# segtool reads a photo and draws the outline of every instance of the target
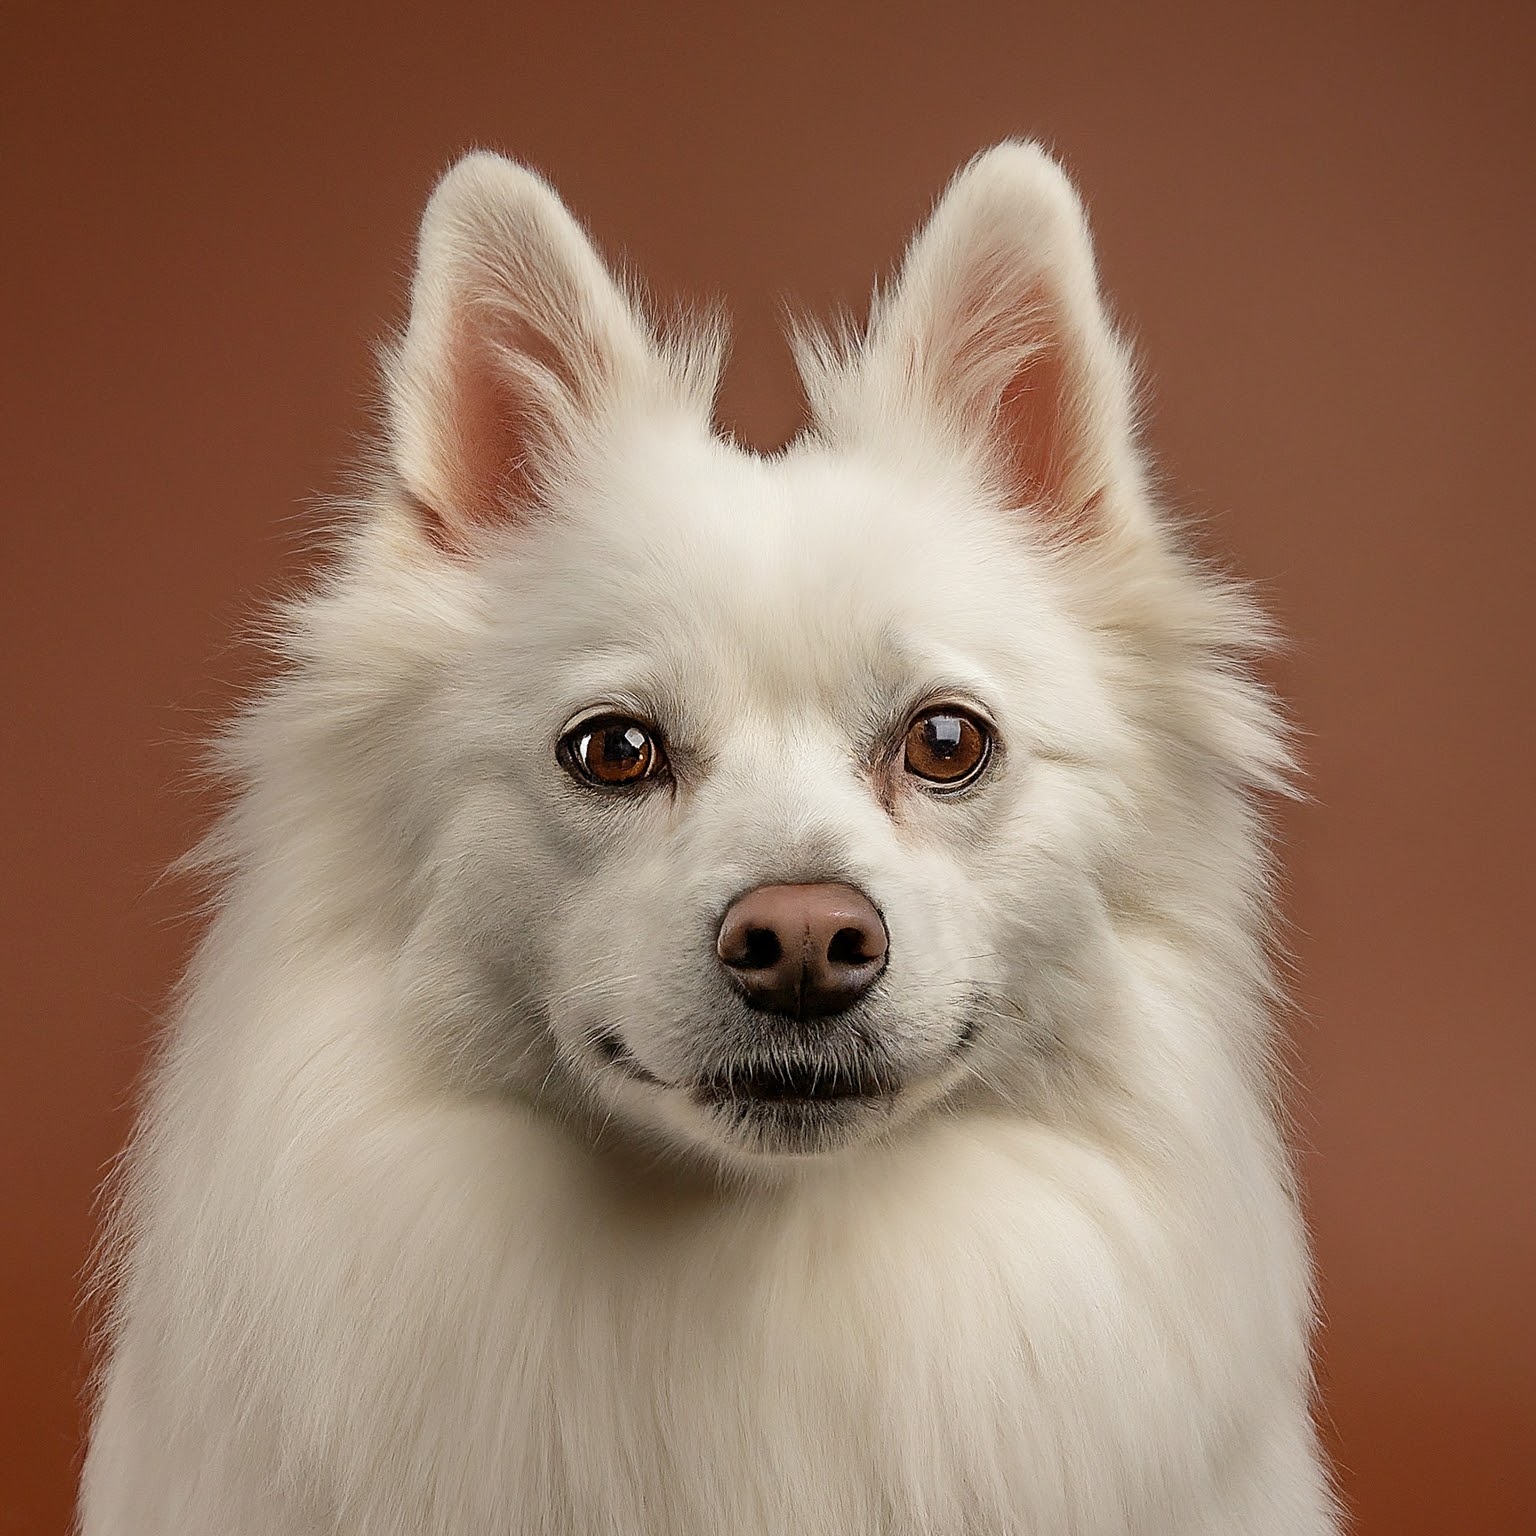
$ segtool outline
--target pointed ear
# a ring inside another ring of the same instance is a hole
[[[385,364],[391,467],[418,510],[427,536],[446,548],[463,548],[479,528],[524,518],[614,402],[664,386],[668,372],[651,336],[573,218],[542,178],[499,156],[479,151],[460,160],[439,182],[422,219],[408,328]]]
[[[898,279],[875,306],[864,344],[855,356],[810,386],[813,401],[847,430],[936,430],[976,454],[1000,495],[1012,506],[1028,508],[1061,531],[1084,532],[1113,511],[1139,474],[1133,440],[1133,380],[1127,354],[1111,328],[1099,295],[1092,248],[1082,204],[1061,168],[1036,144],[1005,143],[979,156],[955,178],[906,254]]]

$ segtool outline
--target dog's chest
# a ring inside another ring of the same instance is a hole
[[[1131,1529],[1096,1516],[1125,1499],[1126,1482],[1182,1459],[1165,1442],[1197,1431],[1198,1408],[1161,1377],[1163,1361],[1131,1358],[1149,1335],[1093,1290],[1100,1239],[1090,1224],[1052,1220],[1051,1195],[976,1185],[936,1202],[936,1186],[925,1180],[861,1206],[829,1204],[660,1221],[545,1212],[503,1256],[493,1286],[448,1285],[459,1301],[420,1326],[427,1375],[407,1385],[413,1411],[378,1422],[395,1447],[378,1446],[380,1509],[411,1510],[403,1530],[771,1536]],[[1148,1440],[1146,1412],[1160,1417],[1162,1444]],[[1035,1252],[1020,1241],[1027,1220],[1035,1232]]]

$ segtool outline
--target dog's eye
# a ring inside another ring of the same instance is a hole
[[[666,765],[658,735],[652,727],[632,718],[620,716],[607,716],[584,722],[566,736],[561,743],[561,756],[569,770],[580,780],[606,788],[623,788],[655,777]]]
[[[973,716],[951,705],[928,711],[913,721],[906,732],[904,767],[908,773],[939,788],[955,790],[978,777],[990,755],[991,739],[987,728]]]

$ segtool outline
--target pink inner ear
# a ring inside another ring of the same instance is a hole
[[[440,389],[437,464],[429,499],[418,498],[428,535],[442,547],[460,548],[466,533],[499,520],[523,486],[519,484],[524,457],[519,440],[520,411],[510,376],[486,341],[462,326],[451,342],[436,387]]]
[[[1055,525],[1080,527],[1091,512],[1099,491],[1090,402],[1076,339],[1062,316],[1061,299],[1049,280],[1040,276],[1021,288],[1009,268],[1012,252],[999,252],[971,270],[967,297],[952,317],[955,344],[949,362],[975,426],[987,434],[1010,501]]]
[[[434,468],[431,485],[416,488],[416,498],[426,533],[440,548],[462,550],[474,531],[520,515],[533,501],[532,455],[537,434],[527,377],[512,358],[484,334],[474,318],[468,317],[456,330],[439,365],[440,373],[428,386],[436,396],[433,407],[435,423]]]
[[[469,309],[461,319],[430,385],[437,438],[431,487],[416,487],[415,496],[427,535],[441,548],[462,551],[476,530],[523,519],[533,511],[539,499],[549,455],[557,449],[561,417],[592,387],[561,350],[560,343],[520,316],[488,305]]]
[[[1009,473],[1009,486],[1020,505],[1028,506],[1049,520],[1076,523],[1088,511],[1100,488],[1091,482],[1094,456],[1081,368],[1073,359],[1055,300],[1044,283],[1022,297],[1022,302],[1030,318],[1028,352],[1004,383],[998,402],[996,428]]]

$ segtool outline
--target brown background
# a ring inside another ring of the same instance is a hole
[[[76,1467],[82,1326],[72,1311],[99,1177],[129,1128],[125,1106],[160,1000],[192,941],[186,892],[155,880],[208,812],[188,787],[194,741],[252,671],[236,631],[261,600],[305,569],[308,508],[340,479],[368,413],[371,343],[398,318],[415,217],[433,176],[459,148],[490,143],[543,167],[610,248],[626,251],[659,292],[725,295],[739,320],[723,416],[753,442],[776,444],[793,428],[797,400],[775,306],[858,304],[949,172],[975,149],[1010,133],[1043,135],[1065,155],[1092,200],[1107,282],[1134,325],[1155,382],[1154,443],[1213,547],[1260,581],[1297,645],[1275,674],[1306,730],[1315,804],[1287,814],[1305,1162],[1321,1264],[1328,1427],[1344,1490],[1365,1536],[1536,1531],[1536,1187],[1532,739],[1533,128],[1531,23],[1496,7],[942,4],[620,5],[380,5],[306,12],[275,6],[6,4],[0,17],[0,258],[4,268],[5,725],[7,1001],[0,1108],[6,1198],[0,1531],[62,1532]]]

